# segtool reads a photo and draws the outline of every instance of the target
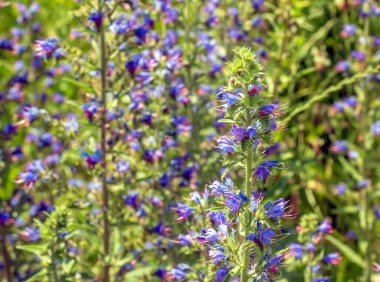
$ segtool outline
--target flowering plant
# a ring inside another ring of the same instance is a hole
[[[230,131],[217,139],[217,147],[223,156],[222,163],[224,169],[221,182],[215,181],[207,187],[207,193],[213,197],[213,206],[210,210],[215,216],[214,226],[204,230],[197,238],[200,242],[207,244],[214,269],[217,269],[216,276],[217,281],[223,281],[222,277],[226,275],[230,277],[240,276],[240,281],[247,281],[253,278],[254,281],[271,280],[279,277],[280,273],[279,266],[287,259],[288,251],[275,248],[275,243],[288,234],[280,226],[281,219],[292,217],[285,199],[279,199],[272,201],[266,198],[266,192],[272,177],[272,170],[283,166],[277,161],[268,159],[267,150],[272,144],[272,136],[274,131],[283,128],[277,120],[281,110],[278,105],[270,102],[270,96],[265,91],[267,84],[262,66],[250,48],[240,48],[235,51],[235,59],[227,65],[231,77],[227,86],[217,95],[222,103],[219,110],[222,117],[219,121],[230,127]],[[245,171],[244,177],[239,171]]]

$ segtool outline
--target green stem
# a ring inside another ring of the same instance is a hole
[[[252,148],[249,143],[248,150],[246,160],[245,159],[246,164],[245,185],[245,195],[249,197],[251,194],[251,179],[253,167],[253,148]],[[249,248],[245,248],[244,250],[243,257],[241,273],[241,277],[240,281],[243,282],[247,282],[249,277],[248,273],[249,267],[249,258],[250,254],[249,252]],[[246,127],[249,127],[251,124],[251,117],[250,110],[251,109],[247,108],[246,113]],[[244,245],[244,240],[243,243]]]
[[[6,233],[7,235],[6,229],[6,225],[2,226],[1,239],[2,252],[4,261],[4,269],[7,280],[7,281],[12,282],[13,280],[12,271],[11,269],[12,263],[7,247]]]
[[[371,202],[372,186],[372,182],[365,190],[363,194],[363,207],[365,211],[365,230],[367,245],[365,252],[365,259],[366,267],[364,273],[364,281],[368,282],[372,281],[372,272],[371,268],[372,260],[372,244],[373,232],[372,223],[370,220],[372,211]],[[363,136],[367,137],[368,131],[371,123],[369,114],[371,101],[370,96],[364,95],[363,108],[363,119],[362,124]],[[365,177],[368,172],[368,168],[367,165],[369,161],[369,154],[366,153],[370,151],[370,148],[368,142],[365,142],[364,147],[365,147],[366,155],[365,153],[361,174]],[[369,31],[369,20],[367,17],[364,21],[364,36],[367,40]],[[368,82],[364,82],[364,90],[366,93]]]
[[[102,161],[102,201],[103,223],[103,250],[105,259],[103,269],[103,282],[110,282],[109,274],[110,270],[109,260],[110,248],[109,249],[110,241],[110,232],[108,211],[109,209],[109,193],[107,185],[107,172],[106,149],[106,108],[107,70],[106,46],[105,41],[105,35],[104,26],[102,25],[100,29],[99,46],[100,44],[100,61],[101,83],[101,103],[103,107],[101,119],[101,139]],[[98,0],[98,9],[101,14],[102,12],[102,1]]]
[[[55,257],[56,256],[55,251],[55,243],[53,239],[51,248],[52,256],[52,263],[51,265],[53,278],[53,282],[58,282],[60,281],[59,278],[57,271],[57,265]]]

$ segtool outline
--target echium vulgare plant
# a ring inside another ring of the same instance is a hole
[[[241,282],[252,281],[273,281],[280,276],[279,266],[285,261],[289,253],[286,249],[276,250],[275,242],[287,235],[280,226],[281,219],[293,217],[287,206],[287,201],[283,199],[272,201],[265,199],[265,192],[269,185],[273,168],[278,168],[282,165],[277,161],[267,159],[266,150],[271,146],[273,132],[283,127],[275,121],[280,112],[279,105],[271,103],[269,95],[264,92],[267,86],[263,67],[255,57],[254,53],[250,48],[244,47],[235,51],[235,59],[227,65],[231,77],[228,85],[218,96],[225,103],[221,106],[223,118],[219,121],[231,126],[231,131],[217,139],[218,149],[222,153],[224,170],[222,177],[222,182],[216,181],[207,187],[207,193],[212,196],[211,211],[218,213],[220,220],[214,221],[217,231],[213,228],[204,229],[197,239],[209,247],[209,255],[213,264],[217,281],[224,281],[239,277]],[[240,171],[245,171],[245,176],[241,175]],[[233,181],[232,175],[236,176]]]

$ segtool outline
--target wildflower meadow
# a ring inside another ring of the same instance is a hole
[[[177,281],[234,282],[380,282],[380,1],[374,0],[0,0],[0,282],[49,282],[161,282]]]

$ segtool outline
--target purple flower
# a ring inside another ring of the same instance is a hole
[[[291,243],[289,247],[291,252],[296,260],[301,260],[303,258],[304,254],[304,246],[300,244],[295,243]]]
[[[213,249],[209,251],[209,256],[212,258],[214,266],[215,265],[217,265],[226,260],[227,258],[221,250],[217,249]]]
[[[347,38],[354,35],[356,33],[357,27],[356,25],[352,24],[345,24],[343,27],[342,32],[341,30],[341,35],[343,38]]]
[[[287,207],[286,206],[287,202],[284,199],[280,198],[272,203],[271,201],[267,202],[264,206],[264,208],[266,211],[265,215],[271,218],[272,219],[276,219],[282,217],[288,216],[285,212]]]
[[[348,98],[344,98],[343,101],[347,106],[353,108],[357,107],[358,103],[357,98],[355,97],[346,97]]]
[[[264,0],[251,0],[252,5],[255,10],[259,10],[260,9],[264,6]]]
[[[327,264],[338,265],[340,262],[342,258],[341,257],[339,253],[335,252],[336,253],[331,253],[325,256],[322,260],[323,263]]]
[[[135,191],[130,191],[128,196],[123,196],[124,201],[126,205],[130,206],[135,209],[137,209],[139,206],[138,197],[138,193]]]
[[[222,224],[226,224],[227,222],[227,220],[224,213],[222,212],[210,212],[209,215],[210,221],[214,224],[218,226]]]
[[[259,241],[264,244],[268,245],[270,244],[270,240],[276,235],[274,231],[270,228],[268,228],[259,232]]]
[[[226,137],[223,136],[217,139],[218,145],[218,149],[224,154],[233,153],[235,151],[234,144]]]
[[[82,105],[82,110],[85,112],[86,116],[89,120],[90,121],[94,120],[93,119],[94,114],[98,112],[99,107],[97,103],[92,102],[87,104]]]
[[[260,116],[264,116],[269,114],[274,115],[278,115],[278,112],[276,110],[278,109],[278,105],[274,104],[268,104],[263,106],[258,109],[259,115]]]
[[[57,50],[58,46],[58,39],[54,38],[49,38],[45,40],[36,40],[35,45],[34,43],[35,54],[33,54],[37,57],[47,58],[52,56],[55,51]]]
[[[363,62],[366,58],[366,54],[364,52],[360,51],[352,51],[351,54],[352,57],[356,60],[360,62]]]
[[[262,181],[265,181],[268,176],[270,175],[270,171],[266,168],[268,167],[262,166],[258,166],[255,171],[254,174],[257,177]]]
[[[225,202],[225,204],[228,208],[229,206],[230,211],[232,214],[236,214],[240,208],[242,201],[236,194],[228,194],[226,197]]]
[[[325,234],[329,234],[333,233],[333,229],[331,225],[331,222],[327,219],[325,219],[319,226],[317,229],[317,232],[320,233]]]
[[[344,195],[347,189],[347,185],[344,183],[340,183],[336,185],[335,186],[335,193],[339,195]]]
[[[129,169],[129,162],[128,162],[124,160],[120,161],[117,164],[117,171],[124,173],[128,171]]]
[[[182,203],[178,203],[176,209],[175,207],[176,212],[179,217],[177,219],[178,222],[182,222],[189,218],[192,213],[194,209]]]
[[[27,227],[26,228],[24,232],[22,232],[22,237],[26,238],[34,242],[38,241],[40,238],[40,232],[39,228],[31,229],[33,228]]]
[[[267,169],[270,169],[274,167],[278,167],[279,163],[279,161],[271,160],[269,160],[264,162],[263,161],[262,166],[269,168]]]
[[[239,101],[237,96],[233,94],[225,92],[221,92],[218,94],[218,98],[226,102],[227,103],[223,106],[226,108],[229,108],[238,103]]]
[[[215,242],[215,241],[219,240],[219,234],[212,228],[208,228],[207,230],[203,231],[203,234],[197,236],[197,241],[201,243]]]
[[[166,186],[167,188],[170,182],[170,178],[168,174],[166,173],[165,173],[160,177],[159,182],[160,186],[165,188]]]
[[[230,133],[230,135],[235,139],[233,140],[236,144],[236,142],[240,142],[244,137],[244,135],[246,130],[244,128],[238,127],[235,125],[233,125],[231,130]]]
[[[285,258],[285,254],[283,253],[284,254],[277,255],[273,257],[270,258],[268,262],[264,265],[265,268],[270,270],[270,272],[277,272],[277,268],[276,267],[281,264],[284,260]]]
[[[335,141],[332,146],[331,149],[332,152],[336,154],[342,153],[348,150],[348,146],[347,141],[341,140],[339,141]]]
[[[322,277],[324,278],[315,278],[314,277],[313,282],[330,282],[330,278],[326,277]]]
[[[10,216],[8,212],[0,211],[0,226],[3,226],[8,223],[11,223],[13,220]]]
[[[258,134],[257,129],[253,126],[251,126],[247,128],[244,133],[244,138],[247,139],[252,139],[256,138]]]
[[[94,12],[89,15],[88,20],[94,23],[98,31],[100,30],[103,22],[104,14],[99,12]]]
[[[380,136],[380,120],[377,120],[371,127],[371,129],[370,129],[373,135],[376,136]]]
[[[166,276],[167,272],[164,268],[160,268],[154,272],[154,275],[161,279],[162,280],[164,280],[165,276]]]
[[[39,177],[45,169],[44,165],[42,161],[43,160],[35,160],[25,166],[27,167],[26,168],[24,172],[21,172],[17,178],[16,183],[21,183],[26,185],[24,186],[26,189],[30,189],[38,179]]]
[[[306,244],[306,248],[307,252],[315,252],[316,250],[315,244],[313,242],[309,242]]]
[[[257,241],[257,237],[256,234],[252,233],[250,234],[248,234],[245,239],[251,241]]]
[[[375,218],[378,220],[380,220],[380,206],[375,206],[374,209]]]
[[[170,280],[178,281],[182,281],[187,277],[187,273],[184,270],[176,268],[173,268],[168,274]]]
[[[351,65],[349,61],[345,60],[346,61],[340,61],[336,64],[335,69],[335,70],[337,73],[341,73],[345,72],[349,70]]]
[[[8,39],[0,38],[0,50],[4,50],[13,51],[14,47],[14,44],[12,40]]]
[[[363,189],[363,188],[367,188],[369,184],[369,180],[365,179],[356,183],[356,188]]]
[[[178,237],[179,244],[183,246],[191,246],[193,243],[192,237],[188,234],[186,235],[180,234]]]
[[[95,150],[91,155],[81,149],[80,150],[80,154],[86,161],[91,169],[93,169],[95,165],[101,161],[102,159],[102,151],[99,149]]]
[[[227,267],[225,266],[223,266],[219,268],[215,274],[215,278],[216,282],[224,282],[227,275],[229,271]]]
[[[249,85],[248,88],[248,95],[256,95],[260,93],[261,91],[265,89],[266,88],[262,85]]]
[[[138,39],[138,44],[142,44],[145,43],[146,39],[146,36],[148,32],[148,29],[144,27],[139,27],[134,30],[135,37],[136,36]]]
[[[77,121],[78,117],[72,114],[70,114],[67,116],[67,120],[64,124],[65,130],[67,131],[71,131],[75,133],[77,133],[80,126],[79,122]]]
[[[125,66],[132,77],[134,77],[136,71],[139,65],[139,63],[142,58],[142,56],[140,55],[135,55],[132,60],[128,61],[125,65]]]
[[[166,226],[161,222],[149,230],[152,231],[150,232],[156,233],[160,235],[165,236],[169,235],[170,231],[171,233],[171,228],[170,228]]]

